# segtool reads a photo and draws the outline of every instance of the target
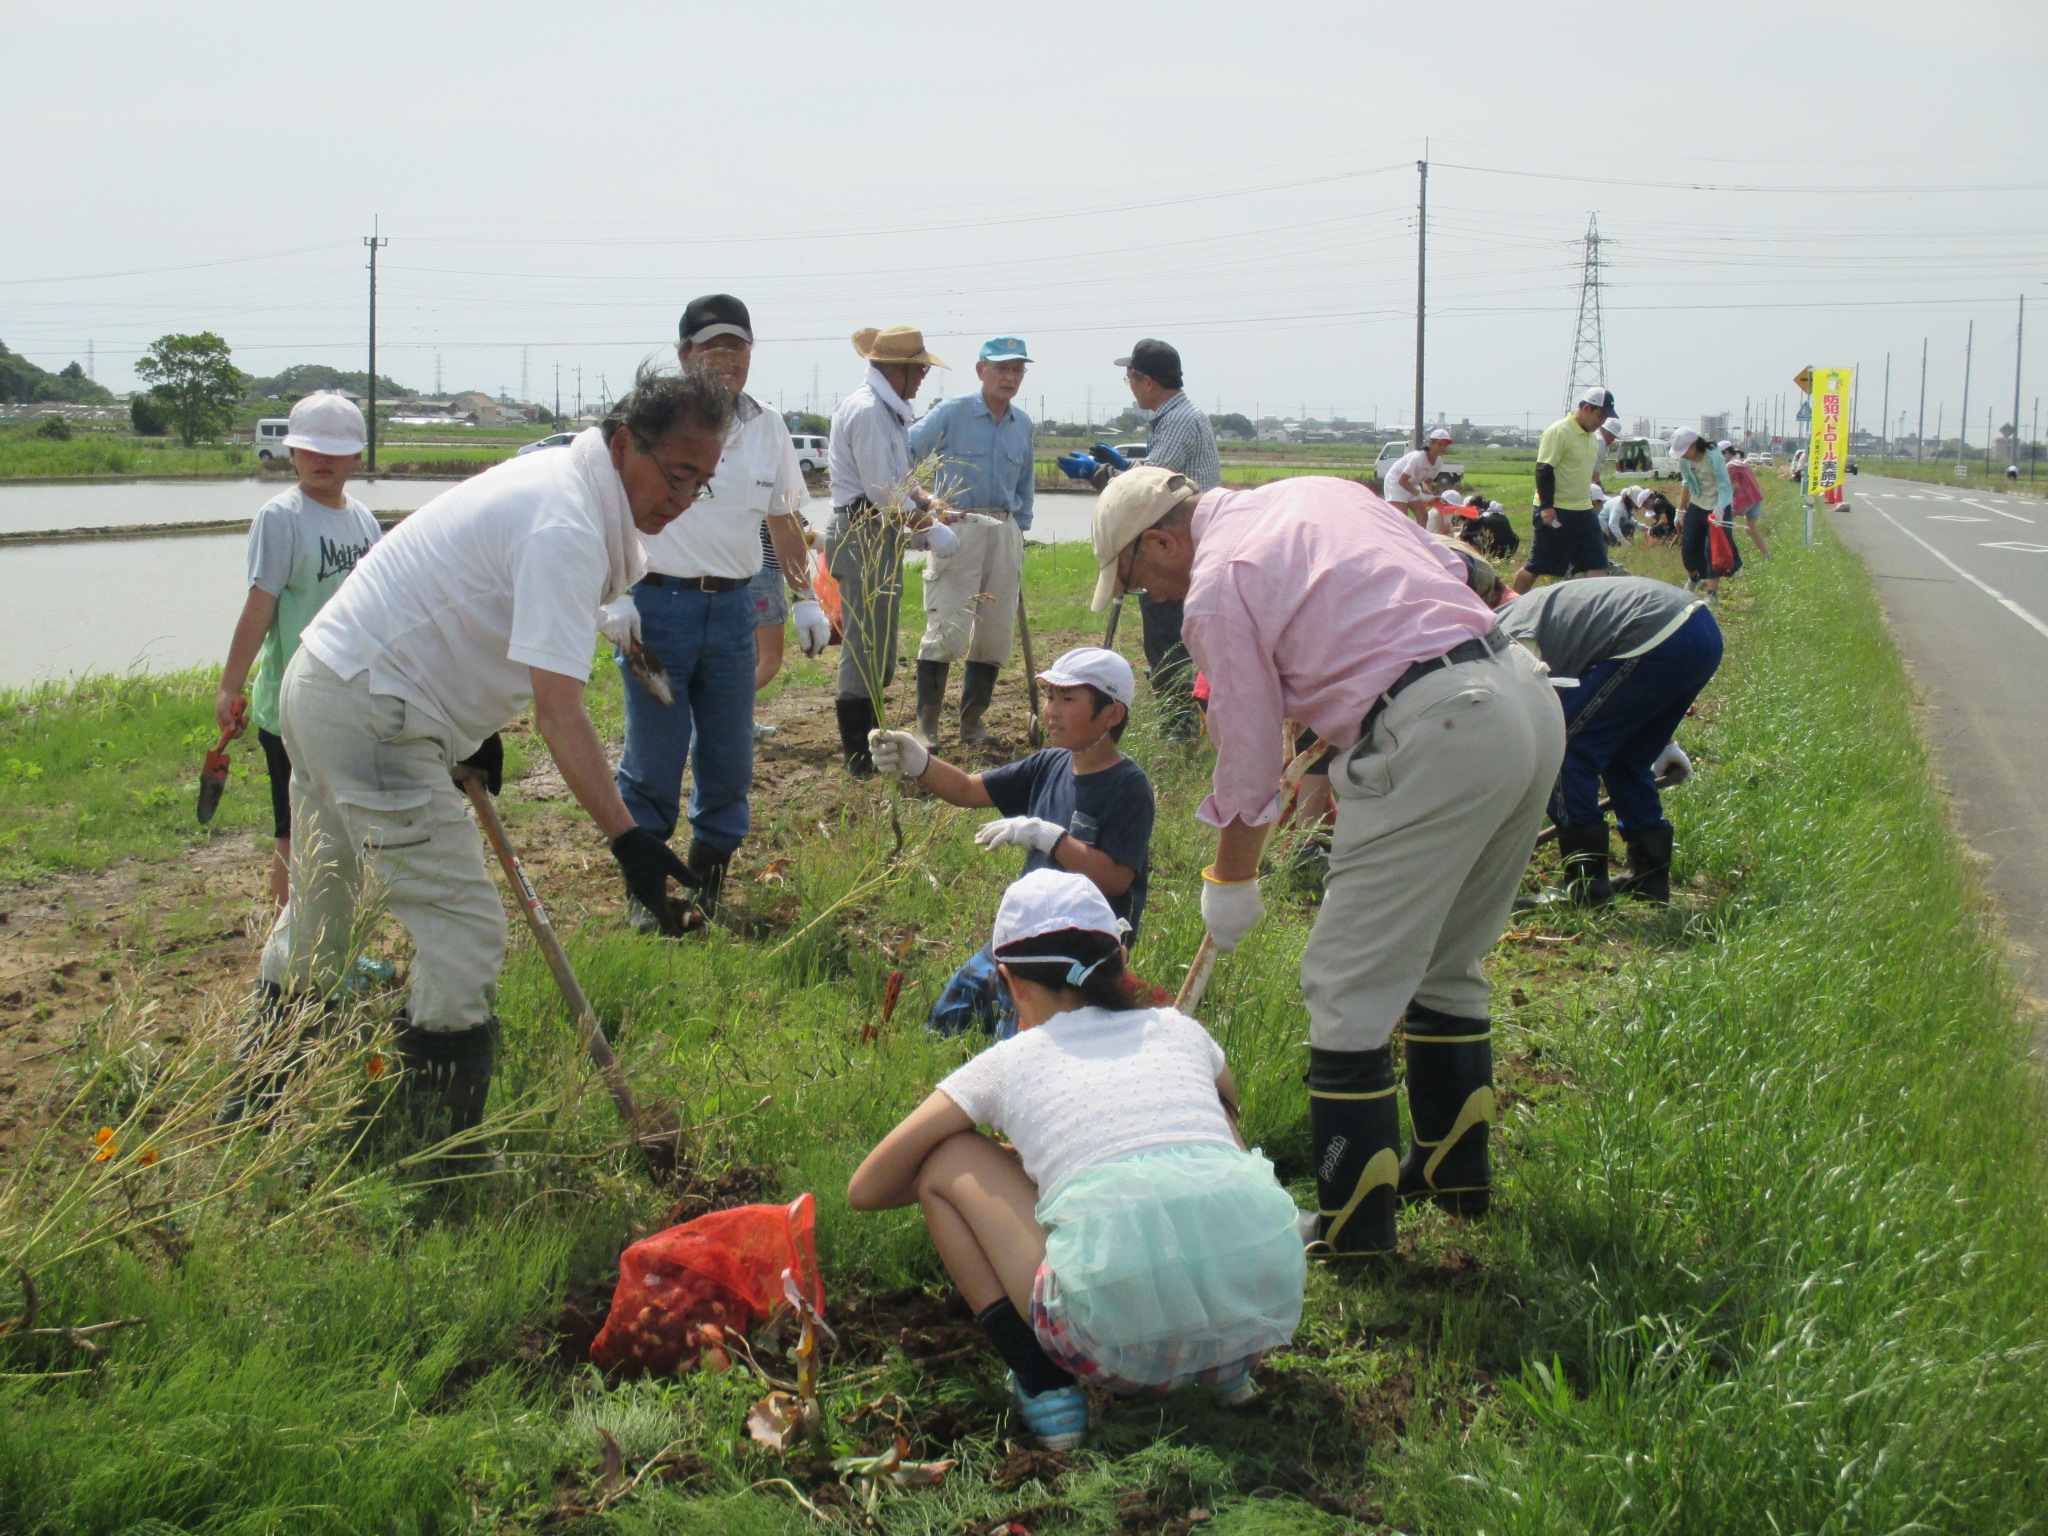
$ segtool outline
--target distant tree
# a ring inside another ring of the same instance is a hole
[[[1145,427],[1150,418],[1134,405],[1124,409],[1114,420],[1112,424],[1119,431],[1128,433],[1137,431]]]
[[[272,398],[294,401],[316,391],[337,390],[364,397],[369,392],[367,371],[348,372],[323,364],[299,364],[285,369],[276,375],[249,379],[248,390],[251,397],[263,399]],[[416,392],[385,376],[379,375],[377,392],[381,400],[415,396]]]
[[[150,392],[167,412],[184,446],[190,447],[200,439],[216,437],[233,423],[236,406],[244,395],[245,377],[232,363],[229,345],[213,332],[171,334],[160,337],[134,366],[138,376],[153,386]]]
[[[830,420],[827,416],[815,413],[798,411],[789,413],[787,418],[791,432],[801,435],[830,435]]]
[[[1249,440],[1257,437],[1256,427],[1249,418],[1239,413],[1226,413],[1209,417],[1215,434]]]
[[[132,430],[139,436],[158,437],[166,435],[171,425],[169,416],[164,407],[147,392],[137,392],[130,397],[129,406]]]
[[[0,343],[0,403],[42,403],[112,404],[112,393],[85,376],[83,368],[75,361],[59,373],[48,372]]]
[[[60,415],[50,414],[42,417],[38,422],[33,433],[39,438],[57,441],[70,441],[73,435],[73,427],[69,420]]]

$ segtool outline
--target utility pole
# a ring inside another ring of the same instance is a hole
[[[438,352],[435,359],[435,383],[434,392],[437,397],[441,397],[443,390],[443,379],[442,356]]]
[[[554,413],[556,430],[560,431],[561,419],[561,366],[559,361],[554,365],[555,385],[555,400]]]
[[[522,345],[521,398],[521,404],[531,404],[531,399],[529,377],[529,363],[530,345]]]
[[[86,369],[87,377],[96,379],[95,362],[95,342],[89,338],[88,345],[88,359]]]
[[[1923,337],[1923,352],[1920,382],[1918,417],[1916,427],[1915,464],[1921,463],[1924,449],[1924,416],[1928,354],[1928,339]]]
[[[2024,322],[2024,293],[2019,298],[2018,319],[2016,330],[2015,375],[2013,412],[2012,419],[2013,459],[2008,462],[2016,462],[2018,455],[2021,390],[2021,369],[2023,354]]]
[[[1966,358],[1962,405],[1959,415],[1959,443],[1957,463],[1958,468],[1964,467],[1966,456],[1969,394],[1971,379],[1974,339],[1974,319],[1969,324],[1966,342]]]
[[[1849,443],[1852,453],[1860,402],[1860,391],[1863,374],[1859,360],[1853,367],[1852,376],[1856,386],[1852,392],[1852,415],[1849,436]]]
[[[1416,161],[1418,173],[1418,229],[1416,326],[1413,436],[1415,445],[1420,448],[1425,438],[1424,415],[1426,284],[1427,177],[1429,163],[1425,159]]]
[[[579,365],[575,369],[575,387],[579,421],[584,413],[584,401],[582,383],[583,368]]]
[[[1605,383],[1604,332],[1601,310],[1600,248],[1601,240],[1597,225],[1597,214],[1589,214],[1588,228],[1583,240],[1582,281],[1572,358],[1563,405],[1565,413],[1572,411],[1581,390]]]
[[[1881,417],[1880,434],[1880,458],[1886,458],[1890,434],[1889,391],[1891,368],[1891,355],[1888,351],[1886,358],[1883,413]]]
[[[377,387],[377,277],[378,253],[390,242],[378,233],[380,222],[373,218],[373,236],[364,238],[363,244],[370,250],[369,271],[368,358],[366,471],[373,476],[377,466],[377,420],[376,409]]]

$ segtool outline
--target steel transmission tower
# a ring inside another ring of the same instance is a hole
[[[1580,393],[1588,387],[1605,385],[1604,335],[1600,301],[1601,239],[1597,225],[1597,214],[1589,214],[1589,225],[1583,241],[1582,281],[1573,351],[1562,409],[1568,414]]]

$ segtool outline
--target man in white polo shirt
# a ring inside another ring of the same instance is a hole
[[[666,890],[671,878],[689,888],[695,878],[660,838],[634,824],[582,700],[594,659],[599,605],[625,593],[647,565],[642,542],[688,511],[714,473],[731,412],[731,394],[700,371],[677,375],[644,373],[598,428],[583,431],[565,450],[513,458],[427,503],[381,540],[308,627],[284,678],[279,715],[292,766],[294,921],[274,928],[271,939],[290,998],[331,997],[340,989],[363,907],[378,897],[413,937],[412,990],[397,1042],[412,1128],[426,1136],[470,1132],[480,1121],[497,1054],[496,985],[506,946],[506,915],[484,863],[481,839],[449,770],[528,708],[568,788],[606,837],[631,893],[681,931]]]
[[[1413,450],[1395,461],[1384,478],[1384,499],[1420,525],[1426,526],[1430,507],[1435,498],[1434,482],[1437,464],[1453,444],[1453,435],[1445,428],[1440,426],[1430,430],[1422,448]]]
[[[714,911],[728,863],[749,829],[756,663],[756,607],[749,586],[761,567],[763,518],[795,601],[794,620],[805,655],[816,656],[829,640],[829,625],[810,587],[800,512],[808,496],[785,422],[745,392],[754,338],[748,308],[733,295],[711,294],[692,300],[681,318],[678,356],[685,370],[700,370],[734,394],[734,413],[713,482],[689,512],[646,540],[650,568],[632,589],[605,608],[601,628],[614,645],[625,687],[625,748],[616,773],[617,790],[637,825],[668,842],[677,830],[683,771],[692,768],[688,864],[699,883],[699,906]],[[671,705],[658,703],[626,663],[626,649],[637,639],[665,669],[675,697]],[[628,921],[640,932],[655,931],[657,915],[628,895]]]

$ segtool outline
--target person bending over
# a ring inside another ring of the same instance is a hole
[[[936,796],[958,807],[999,809],[1005,816],[980,828],[975,839],[986,849],[1015,844],[1028,849],[1024,871],[1051,867],[1074,871],[1092,880],[1134,940],[1145,901],[1155,803],[1147,774],[1117,748],[1135,692],[1134,673],[1122,655],[1097,647],[1083,647],[1065,653],[1037,677],[1048,689],[1043,718],[1053,745],[1010,765],[973,775],[937,759],[908,731],[873,732],[871,751],[878,769],[915,779]],[[931,1011],[926,1027],[946,1036],[979,1026],[1007,1039],[1017,1024],[999,988],[990,951],[986,945],[957,970]]]
[[[1079,874],[1041,868],[1009,887],[996,914],[992,948],[1019,1015],[1019,1031],[954,1071],[868,1155],[849,1183],[848,1204],[862,1212],[919,1204],[942,1262],[1010,1371],[1012,1398],[1025,1425],[1049,1451],[1079,1444],[1089,1419],[1081,1382],[1122,1395],[1151,1396],[1200,1382],[1226,1407],[1252,1396],[1251,1370],[1266,1352],[1289,1342],[1299,1322],[1307,1267],[1295,1207],[1262,1154],[1246,1151],[1236,1129],[1237,1089],[1222,1051],[1199,1023],[1171,1008],[1134,1008],[1115,915],[1095,884]]]

